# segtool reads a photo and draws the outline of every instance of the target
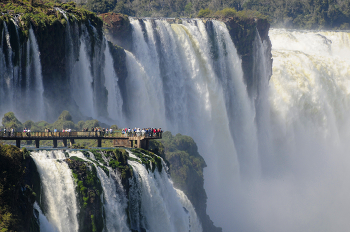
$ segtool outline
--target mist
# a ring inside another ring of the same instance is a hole
[[[348,58],[345,54],[349,54],[349,33],[338,32],[292,31],[280,29],[274,29],[269,31],[272,43],[273,65],[273,72],[267,88],[268,104],[268,111],[265,115],[264,127],[258,126],[264,136],[258,138],[264,140],[263,147],[259,147],[259,162],[261,169],[260,175],[254,176],[248,176],[241,172],[239,178],[231,182],[230,186],[207,191],[211,200],[208,205],[209,212],[215,223],[223,227],[223,231],[348,231],[350,224],[348,217],[350,213],[350,182],[349,131],[349,97],[350,63]],[[221,162],[220,170],[229,169],[225,162]],[[238,161],[240,167],[248,165],[242,159]],[[206,177],[211,178],[207,172]]]

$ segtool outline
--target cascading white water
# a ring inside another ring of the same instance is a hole
[[[42,185],[44,198],[42,203],[45,207],[45,216],[48,218],[49,222],[61,232],[66,231],[78,231],[79,227],[78,222],[77,215],[79,211],[76,198],[75,187],[76,187],[73,180],[72,173],[66,162],[62,160],[66,158],[64,152],[59,150],[55,151],[42,151],[32,152],[31,155],[35,161]]]
[[[152,99],[149,78],[152,73],[147,71],[150,65],[160,72],[164,95],[158,105],[164,100],[165,128],[175,133],[180,132],[192,136],[198,145],[200,154],[204,156],[209,168],[205,171],[205,185],[208,196],[208,211],[215,223],[228,231],[233,229],[249,231],[299,231],[308,228],[305,221],[297,219],[300,213],[310,220],[311,228],[320,228],[328,223],[327,228],[343,230],[346,224],[332,217],[320,224],[314,215],[320,215],[321,207],[316,205],[331,204],[325,201],[326,194],[340,195],[334,191],[326,191],[326,186],[331,183],[327,179],[325,172],[337,180],[336,186],[349,193],[348,185],[339,179],[341,175],[348,176],[344,169],[348,163],[344,153],[349,135],[347,116],[349,112],[348,95],[349,62],[347,57],[349,44],[349,33],[323,32],[306,32],[271,30],[274,62],[273,74],[269,86],[270,66],[267,41],[263,42],[258,34],[254,42],[254,62],[252,91],[250,100],[243,81],[240,62],[225,26],[216,21],[212,21],[212,30],[200,20],[183,20],[183,24],[169,24],[164,20],[155,20],[151,23],[146,18],[143,28],[139,20],[132,21],[137,44],[128,55],[129,59],[128,71],[133,67],[132,78],[127,84],[128,90],[136,86],[134,96],[139,93],[143,100]],[[158,123],[150,113],[154,110],[153,105],[144,100],[142,112],[151,123]],[[312,200],[313,187],[321,192],[319,196]],[[240,168],[241,182],[235,178]],[[337,204],[331,208],[334,213],[338,207],[345,210]],[[305,209],[306,202],[312,205],[312,209]],[[337,159],[332,159],[329,154],[336,154]],[[156,57],[151,64],[148,57]],[[343,218],[344,212],[335,214]],[[274,218],[278,218],[280,223],[274,223]],[[129,105],[135,99],[123,103]],[[342,201],[349,203],[341,194]],[[150,42],[156,40],[155,48]],[[130,122],[139,123],[135,118]],[[210,38],[215,38],[214,46]]]
[[[140,198],[139,203],[132,202],[131,204],[135,206],[136,203],[136,209],[141,209],[141,218],[135,219],[137,215],[132,214],[133,219],[139,223],[144,228],[148,231],[160,232],[167,231],[177,232],[178,231],[203,231],[196,215],[192,215],[194,211],[193,207],[185,197],[177,193],[172,184],[165,171],[159,173],[157,170],[153,173],[149,171],[142,165],[134,161],[128,161],[133,167],[135,178],[135,183],[132,184],[131,191],[135,198],[131,197],[131,201]],[[189,217],[193,219],[193,223],[190,223]],[[188,206],[188,209],[184,210],[183,206]],[[181,201],[183,201],[187,205],[183,205]]]
[[[2,100],[0,103],[0,115],[10,111],[18,112],[20,117],[18,118],[23,119],[24,114],[32,120],[39,120],[45,118],[45,111],[43,95],[44,90],[41,70],[40,55],[38,44],[32,29],[29,29],[29,37],[25,44],[21,46],[18,31],[17,24],[13,20],[13,26],[16,30],[16,34],[10,35],[7,25],[4,21],[4,29],[2,32],[2,43],[0,46],[0,78],[0,95]],[[21,54],[25,51],[26,55],[25,60],[26,61],[25,66],[22,65]],[[11,36],[14,36],[13,41],[13,47],[11,44]],[[21,86],[25,84],[25,88]]]
[[[96,105],[101,105],[95,81],[100,80],[108,92],[106,109],[109,115],[121,127],[124,122],[129,127],[138,126],[142,127],[155,126],[177,133],[188,134],[194,138],[208,166],[205,170],[205,186],[208,196],[208,211],[215,224],[223,227],[225,231],[237,230],[242,231],[344,231],[348,224],[343,215],[349,215],[347,195],[350,191],[347,182],[349,161],[345,154],[348,149],[347,142],[349,138],[349,72],[349,33],[345,32],[271,30],[274,63],[273,74],[269,83],[269,69],[268,48],[258,35],[254,42],[254,59],[252,92],[249,98],[243,79],[241,63],[225,25],[217,21],[183,20],[183,24],[169,24],[166,20],[130,19],[133,30],[133,47],[126,54],[128,76],[125,81],[127,99],[121,99],[116,75],[113,69],[112,57],[104,39],[90,48],[91,39],[86,27],[82,25],[82,36],[77,39],[71,34],[72,40],[79,41],[78,51],[68,62],[73,61],[70,78],[73,97],[83,115],[97,118]],[[1,97],[7,100],[0,102],[2,112],[13,110],[17,100],[13,96],[18,78],[13,74],[18,72],[11,61],[13,54],[6,24],[2,33],[3,40],[0,49],[0,73],[4,78],[0,79]],[[40,53],[36,49],[31,68],[40,69],[34,58]],[[28,39],[28,46],[35,50],[35,39]],[[129,112],[120,112],[123,106]],[[96,29],[92,33],[97,36]]]
[[[149,106],[153,105],[150,98],[149,93],[147,88],[145,88],[146,84],[145,82],[149,79],[148,75],[145,70],[143,66],[138,62],[133,54],[127,51],[126,52],[126,62],[128,70],[129,75],[126,81],[128,87],[132,87],[127,91],[128,99],[129,99],[128,106],[128,111],[130,111],[129,126],[134,122],[141,125],[149,124],[149,119],[152,119],[156,117],[156,113],[151,110],[149,110]],[[157,126],[161,127],[161,123],[156,123]]]
[[[165,116],[164,105],[164,97],[159,65],[159,58],[156,49],[156,43],[154,34],[150,23],[145,23],[145,32],[143,32],[139,21],[134,19],[131,23],[135,29],[133,31],[134,46],[133,50],[136,54],[142,67],[138,65],[134,68],[141,68],[141,70],[136,72],[140,73],[143,76],[132,77],[135,78],[144,78],[144,84],[140,86],[141,88],[137,88],[139,84],[138,83],[134,89],[134,85],[128,86],[128,90],[134,95],[130,98],[134,101],[144,101],[139,96],[139,91],[145,93],[147,101],[145,105],[141,103],[134,106],[130,105],[131,109],[130,108],[131,115],[137,115],[143,112],[140,117],[136,117],[136,119],[140,119],[142,117],[146,117],[161,126]],[[130,55],[127,55],[127,59],[128,70],[132,71],[134,67],[130,67]],[[144,121],[136,120],[129,123],[136,123],[134,122],[140,123]],[[143,33],[147,34],[148,41],[145,40]],[[147,110],[151,108],[153,110]]]
[[[51,225],[47,218],[42,212],[37,202],[35,202],[33,208],[38,212],[38,216],[37,219],[39,222],[40,227],[40,231],[45,232],[57,232],[57,228]]]
[[[125,212],[126,205],[122,202],[123,195],[118,194],[116,186],[115,181],[112,177],[114,174],[112,169],[109,169],[110,173],[109,178],[100,167],[97,167],[97,171],[104,193],[104,206],[106,213],[106,227],[107,231],[111,232],[115,231],[116,232],[125,232],[130,231],[128,227],[126,222],[127,216]]]
[[[145,228],[149,231],[189,231],[198,232],[202,231],[201,224],[191,203],[182,191],[174,189],[172,183],[167,174],[164,170],[167,168],[163,161],[163,170],[160,174],[157,170],[153,173],[137,162],[133,161],[128,161],[132,166],[134,170],[134,177],[129,180],[131,184],[129,195],[129,199],[127,201],[125,194],[120,178],[120,174],[107,167],[109,171],[109,176],[104,172],[100,166],[96,164],[94,159],[85,157],[83,153],[79,151],[74,151],[64,152],[60,150],[53,151],[41,151],[31,152],[39,173],[42,187],[42,198],[40,205],[44,210],[44,214],[37,203],[33,206],[37,211],[36,216],[42,231],[78,231],[78,223],[77,214],[80,212],[77,204],[77,194],[75,191],[76,186],[74,183],[72,173],[64,159],[75,156],[94,165],[103,190],[103,196],[101,200],[103,204],[103,209],[105,217],[104,222],[104,231],[110,231],[127,232],[131,229],[138,229]],[[127,218],[131,219],[131,228],[128,227]],[[140,227],[133,225],[135,221],[139,222]],[[129,215],[126,214],[126,209],[129,204]],[[135,201],[140,203],[135,209]]]
[[[201,223],[198,217],[192,204],[184,193],[180,190],[176,189],[177,195],[179,196],[180,200],[180,201],[183,206],[187,211],[185,211],[188,215],[189,219],[190,229],[190,231],[203,231]],[[187,212],[188,210],[188,213]]]
[[[27,83],[26,85],[27,101],[25,104],[25,109],[32,115],[32,119],[36,121],[46,118],[44,104],[43,94],[44,90],[42,76],[42,69],[40,59],[40,54],[37,42],[32,27],[29,30],[29,38],[28,43],[31,45],[27,45],[27,51],[28,53],[32,52],[31,56],[28,56],[27,73]],[[33,106],[32,102],[36,102]],[[32,61],[32,64],[29,62]]]
[[[232,197],[233,202],[232,224],[236,230],[240,231],[347,231],[350,224],[348,220],[350,202],[348,196],[350,192],[350,186],[348,182],[350,175],[348,169],[350,162],[348,155],[349,119],[350,62],[348,56],[344,55],[350,53],[349,32],[305,31],[300,31],[277,29],[271,29],[269,35],[272,41],[273,69],[273,74],[269,83],[269,89],[265,84],[259,89],[266,92],[270,112],[267,118],[258,118],[269,125],[264,132],[271,134],[264,141],[270,145],[269,149],[261,151],[262,167],[262,177],[251,181],[242,181],[240,186]]]
[[[162,120],[166,122],[162,127],[173,132],[187,134],[193,137],[198,145],[200,154],[204,157],[209,167],[205,171],[205,187],[209,197],[208,206],[211,217],[221,226],[226,219],[224,215],[228,215],[232,207],[221,199],[228,199],[233,193],[235,184],[226,184],[238,182],[240,169],[243,177],[249,178],[259,176],[260,170],[258,155],[257,132],[255,121],[255,113],[253,101],[249,99],[243,79],[241,62],[225,24],[213,20],[210,27],[199,20],[183,20],[183,24],[170,24],[165,20],[143,20],[144,29],[139,20],[132,20],[134,45],[132,53],[127,52],[128,71],[130,79],[127,83],[127,91],[134,91],[142,96],[142,110],[143,121],[147,120],[148,124],[156,125],[160,122],[150,114],[159,111],[158,107],[162,107],[161,112],[165,112],[165,116]],[[155,102],[146,103],[155,97],[151,79],[147,75],[157,75],[161,75],[161,81],[163,88],[155,91],[163,91],[163,95],[157,103],[156,110],[153,106]],[[127,105],[133,107],[133,102],[140,98],[128,97]],[[241,165],[239,167],[236,151],[240,153]],[[230,210],[222,210],[218,213],[218,208],[223,209],[229,208]],[[154,70],[160,69],[159,73],[154,74]],[[131,120],[134,125],[140,121]],[[152,67],[153,73],[147,71]],[[150,64],[151,57],[155,57]],[[161,105],[164,98],[165,105]],[[162,113],[157,117],[164,117]],[[155,49],[153,43],[156,39]],[[139,77],[141,81],[136,81]]]
[[[2,68],[0,70],[1,77],[0,84],[1,90],[0,92],[2,101],[1,102],[1,108],[8,111],[12,109],[14,103],[12,102],[14,101],[13,96],[13,78],[12,55],[12,51],[10,41],[9,33],[7,28],[7,24],[3,21],[4,29],[1,33],[1,41],[2,39],[0,50],[0,62]],[[7,55],[5,49],[5,47],[8,51]]]
[[[127,224],[127,215],[125,214],[125,210],[127,206],[125,197],[123,192],[117,190],[122,190],[122,185],[121,185],[119,176],[110,168],[108,168],[109,172],[109,176],[98,166],[90,161],[95,159],[93,153],[89,152],[90,160],[84,156],[82,152],[78,151],[74,152],[69,152],[69,155],[78,157],[86,161],[94,164],[96,168],[98,177],[101,183],[103,191],[103,201],[104,209],[106,216],[105,223],[105,227],[106,231],[113,232],[126,232],[130,231]],[[120,184],[119,185],[119,189],[117,189],[116,183]]]
[[[104,77],[105,75],[105,85],[104,85],[108,92],[108,98],[107,107],[109,116],[114,122],[117,118],[121,124],[122,122],[123,114],[122,107],[123,103],[120,91],[118,84],[118,78],[113,66],[113,59],[111,55],[107,40],[105,40],[105,46],[106,46],[104,54],[105,58]]]
[[[93,81],[93,76],[90,70],[90,60],[87,53],[86,48],[86,44],[83,37],[80,41],[81,43],[79,53],[79,60],[75,62],[72,71],[70,78],[70,82],[71,86],[74,90],[72,92],[73,97],[75,101],[78,105],[81,112],[85,115],[90,115],[88,116],[96,117],[94,103],[93,89],[92,85]]]

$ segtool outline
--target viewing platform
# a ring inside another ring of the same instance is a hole
[[[154,139],[162,139],[162,132],[151,134],[146,134],[142,135],[141,133],[129,133],[123,134],[120,132],[107,133],[99,132],[15,132],[12,134],[9,132],[0,132],[0,140],[16,140],[16,146],[20,148],[21,140],[34,140],[36,148],[39,148],[39,144],[40,140],[53,140],[53,147],[57,149],[57,141],[62,140],[65,148],[67,146],[69,141],[71,145],[74,144],[76,139],[82,140],[91,139],[97,139],[97,147],[101,147],[103,139],[113,140],[113,146],[117,147],[121,147],[138,148],[148,149],[149,145],[149,140]]]

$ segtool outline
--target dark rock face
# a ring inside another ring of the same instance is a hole
[[[269,22],[265,19],[261,19],[249,18],[243,20],[237,17],[229,18],[224,20],[225,24],[226,24],[232,39],[234,43],[238,53],[241,57],[242,61],[242,67],[244,74],[244,78],[247,85],[249,95],[251,95],[253,83],[254,73],[253,75],[254,55],[254,41],[256,38],[256,32],[258,32],[260,37],[262,41],[266,41],[268,44],[269,50],[268,52],[270,55],[269,59],[272,59],[271,48],[271,42],[268,36],[270,26]],[[272,71],[272,65],[270,68]]]
[[[37,232],[41,230],[33,210],[33,204],[40,196],[40,178],[37,172],[36,167],[28,152],[24,148],[22,151],[15,146],[7,145],[0,145],[0,229],[7,231],[22,231]]]
[[[128,16],[122,14],[112,13],[105,13],[100,15],[98,15],[102,18],[104,31],[109,41],[110,41],[114,44],[118,44],[122,46],[124,48],[128,50],[131,50],[132,42],[131,34],[132,32],[129,19]]]
[[[126,85],[126,79],[128,76],[128,72],[126,64],[126,55],[125,50],[121,47],[115,45],[109,41],[108,40],[108,44],[110,51],[110,52],[113,58],[113,66],[116,73],[118,77],[118,82],[119,88],[121,92],[122,98],[123,98],[126,103],[128,98],[128,96],[127,98]],[[124,112],[128,112],[127,104],[123,104],[123,110]]]

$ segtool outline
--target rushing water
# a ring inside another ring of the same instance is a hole
[[[163,171],[159,173],[157,170],[153,173],[145,168],[142,164],[134,161],[129,161],[133,169],[134,177],[130,179],[131,186],[128,200],[126,197],[120,179],[120,174],[113,171],[109,166],[109,176],[98,166],[93,162],[97,162],[91,154],[88,158],[84,156],[82,152],[76,151],[69,151],[67,154],[60,150],[53,151],[44,151],[30,152],[33,158],[37,167],[42,187],[42,195],[40,205],[35,203],[36,216],[40,225],[41,231],[57,231],[61,232],[70,231],[79,231],[78,215],[81,208],[77,200],[76,185],[71,171],[64,159],[74,156],[79,158],[95,166],[97,171],[97,176],[100,181],[103,191],[102,201],[104,210],[104,231],[129,232],[131,229],[139,231],[144,228],[148,231],[174,232],[181,231],[185,231],[202,232],[202,227],[200,222],[191,203],[182,191],[175,189],[165,170],[167,167],[163,161]],[[129,228],[127,221],[129,216],[131,223]],[[125,210],[129,204],[129,211]],[[134,207],[135,204],[141,207]]]
[[[60,231],[78,231],[78,224],[77,215],[79,211],[76,198],[75,189],[75,184],[72,177],[72,173],[67,164],[61,160],[66,158],[63,151],[40,151],[38,152],[33,152],[32,156],[35,162],[40,176],[40,180],[42,184],[44,196],[43,205],[45,205],[46,211],[46,216],[51,224]]]
[[[2,114],[10,111],[14,111],[21,115],[27,115],[27,117],[37,121],[46,118],[45,111],[44,112],[43,88],[41,68],[40,55],[37,42],[32,28],[29,29],[29,39],[22,45],[20,45],[20,39],[18,33],[18,27],[14,20],[11,26],[15,28],[16,33],[10,36],[7,24],[3,21],[4,30],[0,34],[1,38],[2,36],[0,47],[0,95],[1,99],[0,104],[0,111]],[[26,58],[22,60],[22,54]]]
[[[348,219],[350,202],[348,197],[350,192],[349,177],[350,158],[348,157],[349,121],[350,60],[348,55],[350,51],[350,34],[346,32],[308,31],[294,31],[279,29],[271,29],[269,35],[272,41],[273,71],[266,94],[270,111],[265,121],[269,126],[263,131],[267,134],[264,142],[267,150],[261,155],[262,174],[260,178],[249,181],[242,181],[240,186],[233,196],[233,223],[238,230],[247,231],[347,231],[349,226]]]
[[[172,24],[160,19],[131,19],[132,35],[132,45],[126,53],[127,76],[123,90],[113,68],[112,57],[105,37],[99,39],[93,27],[96,44],[92,46],[92,39],[87,27],[82,24],[80,36],[77,23],[68,23],[66,61],[72,97],[82,115],[112,122],[122,127],[136,127],[153,126],[192,136],[208,166],[205,170],[205,187],[208,197],[208,213],[216,225],[223,227],[224,231],[344,231],[350,226],[347,217],[349,213],[349,159],[347,155],[349,135],[350,48],[350,32],[306,31],[271,29],[269,35],[272,42],[273,69],[271,74],[268,44],[257,35],[254,42],[254,54],[253,75],[249,94],[243,76],[240,58],[224,24],[218,21],[182,20],[182,24]],[[33,115],[37,118],[45,116],[45,99],[42,94],[40,57],[35,36],[32,32],[21,52],[27,51],[27,65],[14,62],[15,48],[11,42],[8,27],[4,24],[0,54],[0,97],[0,112],[14,111],[20,113],[18,106],[24,105],[23,96],[15,94],[18,89],[24,89],[23,93],[32,92],[39,103],[34,109],[44,109]],[[142,191],[144,201],[134,201],[130,206],[157,215],[147,197],[153,193],[146,187],[156,185],[159,209],[164,211],[168,203],[161,188],[168,185],[168,181],[159,182],[161,175],[152,175],[143,172],[137,163],[132,163],[134,170],[138,170],[139,178],[133,181],[134,197],[139,197]],[[187,230],[186,211],[166,212],[170,219],[164,219],[170,231]],[[148,225],[144,221],[156,221],[157,219],[135,213],[131,225],[136,229],[148,227],[154,231],[162,230],[161,225]],[[64,165],[53,160],[39,161],[60,167],[55,173],[65,170]],[[53,213],[47,213],[47,217],[57,228],[61,226]],[[172,207],[178,208],[187,202],[184,197]],[[27,71],[25,77],[18,75],[25,66]],[[115,203],[114,195],[109,195],[105,198]],[[144,181],[147,185],[138,186],[139,181]],[[29,87],[30,83],[37,83],[34,88]],[[101,179],[108,181],[101,171]],[[171,190],[170,196],[175,196],[175,190]],[[101,93],[108,92],[106,99]]]

